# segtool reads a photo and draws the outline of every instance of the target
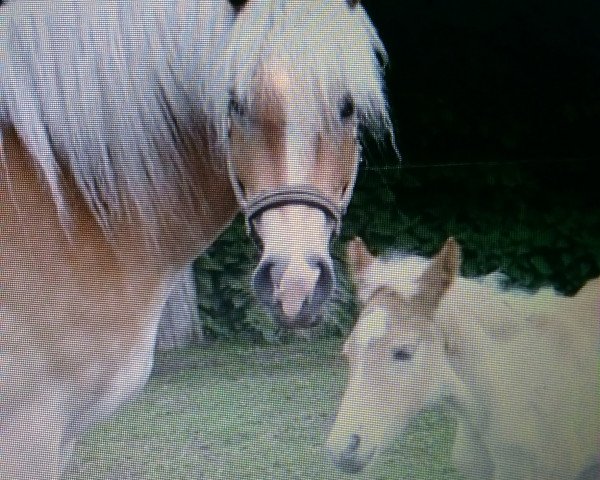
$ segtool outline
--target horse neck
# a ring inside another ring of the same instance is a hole
[[[561,297],[548,288],[531,295],[516,292],[504,293],[480,284],[460,285],[451,292],[439,312],[439,324],[444,326],[443,331],[453,350],[447,357],[455,377],[450,402],[459,422],[477,438],[488,428],[489,420],[497,406],[499,397],[510,394],[513,383],[520,388],[528,388],[538,381],[547,383],[545,389],[576,377],[586,379],[589,391],[597,392],[597,355],[599,342],[598,309],[600,282],[585,287],[576,297]],[[526,387],[511,372],[521,368],[527,369],[529,373]],[[558,350],[561,356],[553,355]],[[543,372],[548,369],[547,378]]]
[[[438,310],[438,323],[443,332],[448,348],[448,360],[452,370],[456,376],[451,402],[455,407],[459,420],[475,432],[485,427],[485,420],[489,413],[490,401],[489,393],[492,389],[495,378],[494,366],[499,362],[507,362],[505,353],[527,338],[538,338],[531,332],[539,320],[537,311],[542,299],[522,293],[506,293],[487,282],[460,278],[451,289]]]
[[[156,203],[150,215],[137,211],[109,226],[107,234],[113,241],[118,255],[131,255],[132,243],[138,253],[150,258],[170,272],[176,271],[189,264],[216,240],[233,219],[239,208],[227,174],[213,167],[207,153],[186,162],[193,167],[188,172],[191,191],[174,192],[171,196],[166,195]]]
[[[450,353],[448,360],[450,372],[444,392],[444,399],[455,415],[459,423],[463,425],[476,436],[484,427],[489,414],[489,403],[485,393],[485,383],[481,380],[485,378],[485,371],[478,363],[477,355],[473,353],[463,354],[458,358]]]
[[[160,208],[157,213],[157,218],[147,230],[146,242],[149,243],[151,253],[162,256],[168,264],[177,269],[188,264],[210,246],[232,221],[239,208],[227,176],[223,175],[204,176],[202,183],[198,185],[198,192],[190,199],[178,206],[169,205]]]
[[[188,263],[205,250],[229,224],[239,209],[228,177],[223,137],[221,112],[214,104],[224,101],[221,94],[216,98],[210,97],[215,92],[208,86],[216,81],[220,85],[226,82],[225,78],[212,79],[211,72],[216,71],[223,45],[222,38],[228,27],[230,7],[227,2],[220,2],[209,8],[202,4],[185,0],[165,0],[165,14],[159,22],[145,26],[165,34],[170,55],[169,68],[163,67],[159,73],[161,94],[172,118],[164,115],[163,108],[154,102],[151,118],[162,118],[162,122],[154,125],[154,135],[161,143],[160,151],[151,153],[165,156],[157,161],[158,165],[170,165],[164,171],[169,175],[148,187],[155,191],[142,197],[141,226],[145,232],[144,239],[151,254],[160,255],[167,263],[177,268]],[[154,98],[152,91],[157,85],[144,84],[149,89],[148,98]],[[133,209],[139,208],[138,199],[133,198]],[[149,209],[147,199],[158,199]],[[175,135],[164,135],[168,130]]]

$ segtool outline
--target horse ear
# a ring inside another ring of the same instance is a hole
[[[350,8],[353,8],[357,6],[360,1],[361,0],[347,0],[347,2]]]
[[[452,284],[455,278],[459,274],[461,262],[461,254],[460,247],[454,238],[450,236],[440,251],[432,260],[430,265],[419,279],[419,290],[418,297],[424,304],[432,308],[436,308],[445,293]]]
[[[229,0],[230,3],[236,11],[236,12],[241,10],[245,5],[248,1],[249,0]]]
[[[358,280],[369,266],[375,261],[376,257],[371,254],[367,248],[363,240],[359,237],[356,237],[349,241],[346,247],[346,254],[347,260],[352,277],[356,280]]]

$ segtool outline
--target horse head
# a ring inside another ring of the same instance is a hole
[[[229,175],[237,198],[246,217],[249,232],[261,249],[261,258],[252,281],[258,298],[272,309],[282,324],[289,327],[306,327],[317,322],[319,309],[334,289],[335,280],[332,262],[328,249],[331,237],[340,231],[341,218],[350,200],[361,156],[359,132],[362,126],[372,127],[374,122],[387,122],[380,73],[380,57],[383,53],[373,31],[367,28],[366,15],[356,1],[312,2],[312,11],[305,4],[289,2],[280,17],[274,16],[268,37],[247,38],[256,28],[259,5],[252,2],[237,7],[234,31],[243,31],[243,42],[231,42],[230,61],[232,75],[227,118]]]

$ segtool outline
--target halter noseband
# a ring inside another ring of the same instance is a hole
[[[321,210],[330,220],[334,222],[334,232],[336,235],[340,233],[342,216],[345,212],[345,208],[341,207],[319,191],[310,185],[305,185],[301,186],[284,186],[262,194],[256,198],[242,206],[243,213],[246,219],[246,225],[251,236],[260,244],[260,240],[255,231],[254,223],[254,219],[262,213],[270,209],[286,205],[304,205]]]
[[[228,159],[227,168],[233,190],[246,220],[246,226],[250,237],[260,246],[262,242],[255,229],[254,219],[259,215],[267,210],[285,205],[303,205],[321,210],[334,224],[333,233],[339,236],[341,229],[342,219],[350,200],[358,172],[358,167],[361,160],[360,154],[358,156],[355,167],[339,202],[335,202],[311,185],[284,185],[261,194],[249,202],[245,197],[241,184],[238,180],[229,157]]]

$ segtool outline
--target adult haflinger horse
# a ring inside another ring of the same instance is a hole
[[[591,280],[573,297],[562,297],[549,288],[534,294],[500,290],[497,274],[479,279],[459,278],[460,249],[452,238],[432,260],[409,256],[374,258],[360,240],[349,243],[348,254],[362,304],[359,319],[343,349],[350,363],[350,379],[328,441],[328,450],[339,468],[352,472],[359,471],[421,410],[445,400],[457,418],[458,428],[453,450],[453,463],[466,478],[476,480],[595,480],[600,478],[600,446],[599,335],[600,279]]]
[[[349,201],[360,157],[359,134],[363,127],[378,136],[391,134],[382,81],[383,46],[358,0],[195,0],[37,1],[17,0],[0,7],[0,479],[58,478],[77,435],[95,421],[107,415],[144,384],[149,372],[159,314],[177,272],[210,244],[242,207],[252,234],[259,242],[263,253],[253,281],[258,297],[272,307],[283,324],[293,327],[309,326],[335,283],[327,246]]]

